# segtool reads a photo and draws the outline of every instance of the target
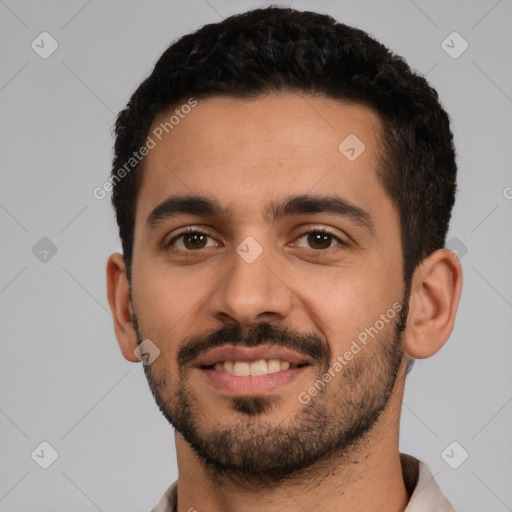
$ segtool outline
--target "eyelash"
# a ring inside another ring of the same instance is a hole
[[[313,251],[319,253],[327,251],[338,247],[338,245],[343,246],[347,246],[347,243],[342,240],[332,232],[324,228],[319,228],[315,229],[312,229],[302,233],[294,239],[298,240],[308,235],[320,233],[331,236],[339,244],[325,249],[317,249],[309,248]],[[193,234],[205,235],[213,239],[213,238],[209,233],[190,227],[189,227],[174,237],[167,243],[165,245],[166,248],[171,248],[175,242],[186,235]],[[195,253],[199,253],[203,249],[192,250],[174,249],[191,256]]]

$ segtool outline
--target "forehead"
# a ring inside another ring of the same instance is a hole
[[[199,194],[212,196],[238,219],[245,215],[264,218],[270,202],[287,195],[302,195],[310,193],[325,195],[334,193],[369,209],[390,207],[390,202],[376,175],[379,162],[381,123],[379,117],[371,108],[358,104],[350,104],[323,97],[315,97],[299,94],[282,94],[247,100],[217,97],[197,101],[197,106],[183,109],[178,105],[158,116],[151,127],[149,135],[155,143],[145,159],[142,183],[138,197],[136,225],[145,221],[153,208],[169,196]]]

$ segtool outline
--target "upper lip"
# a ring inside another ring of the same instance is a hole
[[[309,362],[304,356],[285,348],[272,345],[261,345],[256,347],[224,346],[213,349],[199,356],[197,360],[197,366],[211,366],[217,363],[228,361],[244,361],[251,362],[266,359],[264,360],[274,359],[300,365],[305,364],[309,364]]]

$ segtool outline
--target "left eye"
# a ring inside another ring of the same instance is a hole
[[[305,239],[310,248],[324,250],[339,245],[343,243],[339,238],[330,233],[322,231],[310,231],[312,232],[305,233],[297,238],[297,240]],[[331,245],[334,241],[335,245]]]

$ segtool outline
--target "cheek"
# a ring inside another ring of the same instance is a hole
[[[163,341],[174,339],[181,323],[186,323],[187,317],[194,314],[194,307],[199,304],[208,289],[204,281],[191,276],[180,275],[165,268],[159,268],[152,262],[144,263],[142,262],[139,267],[142,272],[134,273],[133,289],[135,308],[137,313],[141,335]]]
[[[315,282],[314,288],[310,284],[297,294],[302,300],[303,305],[309,310],[309,315],[330,342],[333,355],[338,355],[345,352],[354,340],[381,319],[381,315],[394,314],[393,304],[401,299],[401,281],[397,279],[395,271],[386,270],[386,265],[374,263],[374,265],[337,269],[339,271],[328,276],[317,276],[314,281],[309,278],[308,283]]]

